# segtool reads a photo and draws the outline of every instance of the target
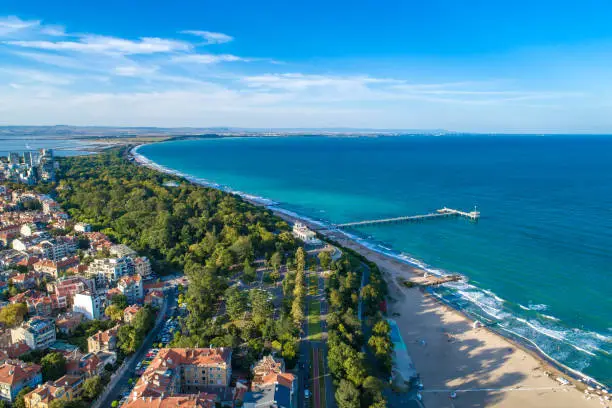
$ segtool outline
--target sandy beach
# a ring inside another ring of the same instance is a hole
[[[390,289],[389,315],[395,319],[424,386],[422,397],[426,407],[450,407],[461,408],[484,407],[518,407],[522,408],[541,407],[611,407],[612,403],[600,401],[599,396],[594,396],[589,399],[573,385],[565,386],[555,380],[560,373],[540,358],[503,337],[484,328],[473,328],[473,322],[464,315],[417,288],[408,288],[398,283],[407,278],[416,282],[422,279],[423,271],[407,264],[369,249],[337,233],[328,233],[330,237],[342,245],[360,253],[379,266],[384,275]],[[448,397],[452,391],[457,393],[456,399],[452,400]]]
[[[568,408],[583,407],[612,407],[612,401],[602,401],[598,395],[588,396],[584,394],[584,384],[572,381],[572,385],[563,385],[554,379],[560,376],[569,379],[536,354],[485,328],[474,328],[471,320],[458,311],[446,305],[416,287],[410,289],[398,283],[404,280],[422,281],[424,272],[408,264],[370,249],[340,233],[328,230],[321,230],[320,226],[286,213],[273,211],[280,217],[290,222],[300,221],[343,246],[354,250],[379,266],[389,286],[389,314],[397,323],[407,348],[424,386],[422,393],[423,402],[427,408],[517,407],[521,408],[544,407]],[[152,167],[159,171],[169,171],[152,164],[135,154],[138,163]],[[245,197],[252,204],[266,207],[266,203]],[[454,400],[449,398],[451,392],[458,394]]]

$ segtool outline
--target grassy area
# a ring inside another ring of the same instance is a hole
[[[317,341],[321,340],[321,332],[320,305],[320,301],[311,300],[309,303],[307,321],[308,319],[308,330],[309,340]]]
[[[318,291],[318,276],[315,274],[310,274],[308,277],[308,295],[315,296],[317,295]]]

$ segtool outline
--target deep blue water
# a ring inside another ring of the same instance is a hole
[[[391,250],[404,258],[419,262],[432,269],[461,273],[469,278],[469,284],[454,285],[440,290],[440,294],[477,317],[534,342],[544,352],[560,362],[608,384],[612,384],[612,188],[612,138],[587,136],[472,136],[366,138],[314,137],[209,139],[177,141],[143,146],[139,152],[156,163],[192,176],[212,181],[239,191],[272,199],[282,208],[316,219],[332,223],[426,213],[444,206],[468,210],[477,205],[483,216],[477,224],[464,219],[441,219],[428,222],[367,227],[352,231],[381,250]]]

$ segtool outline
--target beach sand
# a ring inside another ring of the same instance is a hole
[[[583,392],[571,386],[564,386],[554,379],[562,375],[546,362],[507,339],[484,328],[473,328],[473,322],[458,311],[444,304],[416,287],[408,288],[398,283],[406,278],[418,282],[423,274],[422,270],[367,248],[337,233],[328,233],[329,237],[345,247],[355,250],[379,266],[389,286],[389,314],[397,323],[404,341],[424,386],[422,394],[425,406],[429,408],[446,407],[466,408],[479,407],[556,407],[560,408],[612,406],[610,402],[603,404],[596,395],[587,401]],[[450,400],[449,395],[454,390],[457,394],[456,399]]]

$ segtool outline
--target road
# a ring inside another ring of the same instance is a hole
[[[314,347],[312,351],[313,378],[312,396],[313,400],[313,404],[314,408],[321,408],[321,403],[320,388],[318,384],[319,382],[319,348]]]
[[[153,342],[163,326],[166,316],[176,305],[177,296],[176,293],[176,288],[172,287],[166,294],[166,301],[156,320],[155,326],[149,333],[143,342],[141,346],[131,357],[127,359],[122,371],[114,376],[112,378],[105,391],[91,408],[106,408],[111,406],[113,400],[121,400],[121,393],[123,388],[128,384],[128,380],[134,375],[135,367],[145,356],[147,352],[151,347]]]

